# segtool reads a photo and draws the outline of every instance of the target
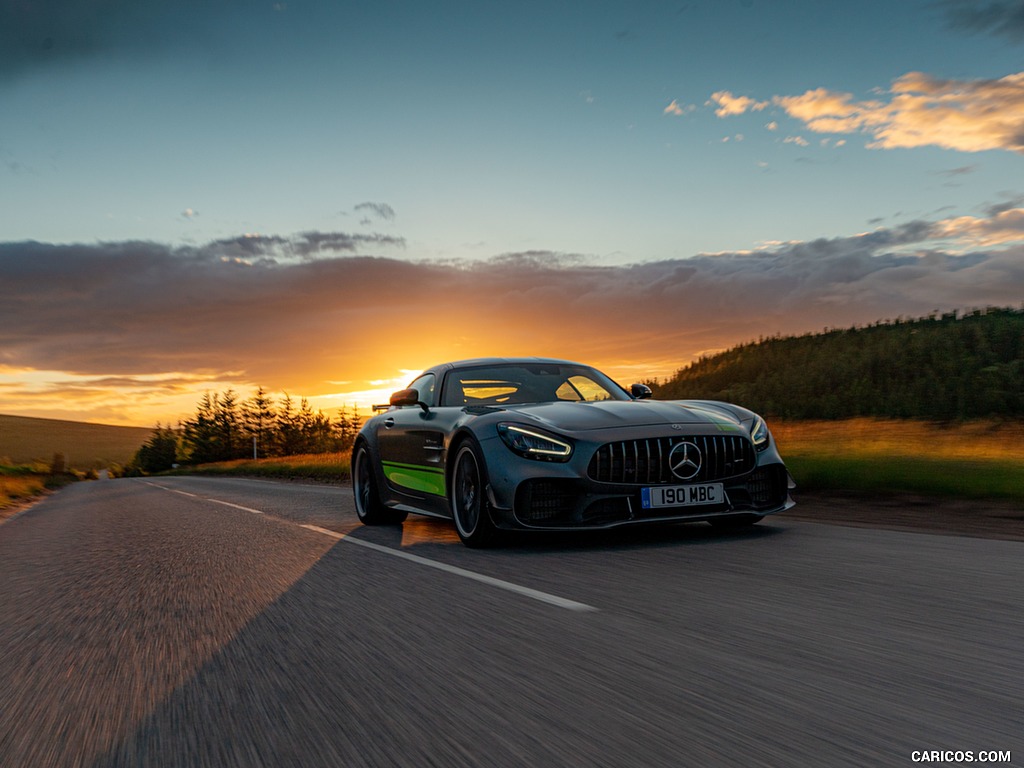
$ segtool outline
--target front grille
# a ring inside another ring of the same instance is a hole
[[[744,436],[722,435],[701,435],[654,438],[614,442],[603,445],[596,451],[589,464],[587,475],[596,482],[650,485],[672,483],[696,483],[722,480],[742,475],[752,470],[755,465],[755,452],[750,440]],[[682,479],[673,474],[669,465],[669,456],[674,446],[687,441],[698,448],[702,458],[699,472],[692,478]]]

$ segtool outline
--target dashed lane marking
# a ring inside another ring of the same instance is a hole
[[[338,540],[364,547],[372,550],[479,582],[569,610],[580,612],[591,612],[599,610],[589,605],[502,580],[391,548],[366,541],[314,525],[302,524],[300,527],[326,535]]]
[[[170,488],[166,486],[150,482],[145,483],[157,488],[189,497],[198,498],[198,495],[180,490]]]
[[[247,507],[224,501],[207,497],[206,500],[211,502],[256,514],[264,514],[263,511]]]
[[[598,609],[590,605],[558,596],[447,564],[367,541],[328,529],[308,524],[297,524],[302,528],[328,536],[334,539],[366,548],[374,551],[465,578],[551,605],[577,612],[594,612]],[[146,484],[165,490],[256,514],[265,514],[263,511],[208,497],[203,497],[150,482]],[[282,520],[280,521],[290,525],[296,524]]]

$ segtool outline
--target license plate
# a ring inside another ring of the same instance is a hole
[[[724,503],[724,488],[722,483],[702,484],[660,487],[647,487],[641,489],[642,501],[642,508],[683,507],[719,504]]]

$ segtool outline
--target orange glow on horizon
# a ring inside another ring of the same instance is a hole
[[[441,362],[487,356],[533,356],[575,359],[571,356],[552,351],[521,355],[512,353],[449,354],[426,358],[420,349],[409,360],[426,360],[421,366],[373,370],[331,371],[331,378],[318,379],[311,375],[309,385],[288,381],[288,386],[254,383],[244,374],[171,373],[152,375],[87,375],[6,367],[0,369],[0,413],[23,416],[126,426],[174,425],[194,415],[198,404],[205,393],[221,393],[233,389],[242,401],[250,398],[260,385],[277,402],[287,394],[296,404],[305,397],[312,408],[333,417],[342,408],[367,417],[374,405],[387,403],[392,393],[405,387],[424,369]],[[637,381],[668,377],[686,362],[664,360],[649,364],[627,361],[605,363],[577,360],[598,368],[626,387]]]

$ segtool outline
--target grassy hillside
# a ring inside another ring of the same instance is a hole
[[[68,466],[83,469],[106,467],[112,463],[127,464],[153,431],[148,428],[112,426],[79,422],[0,415],[0,464],[6,458],[11,463],[27,463],[38,459],[49,463],[55,453],[62,453]]]
[[[662,383],[654,382],[655,396],[660,399],[709,399],[731,401],[768,415],[793,419],[836,419],[864,417],[952,421],[1024,418],[1024,309],[988,309],[962,314],[952,313],[793,337],[767,338],[698,360]]]

